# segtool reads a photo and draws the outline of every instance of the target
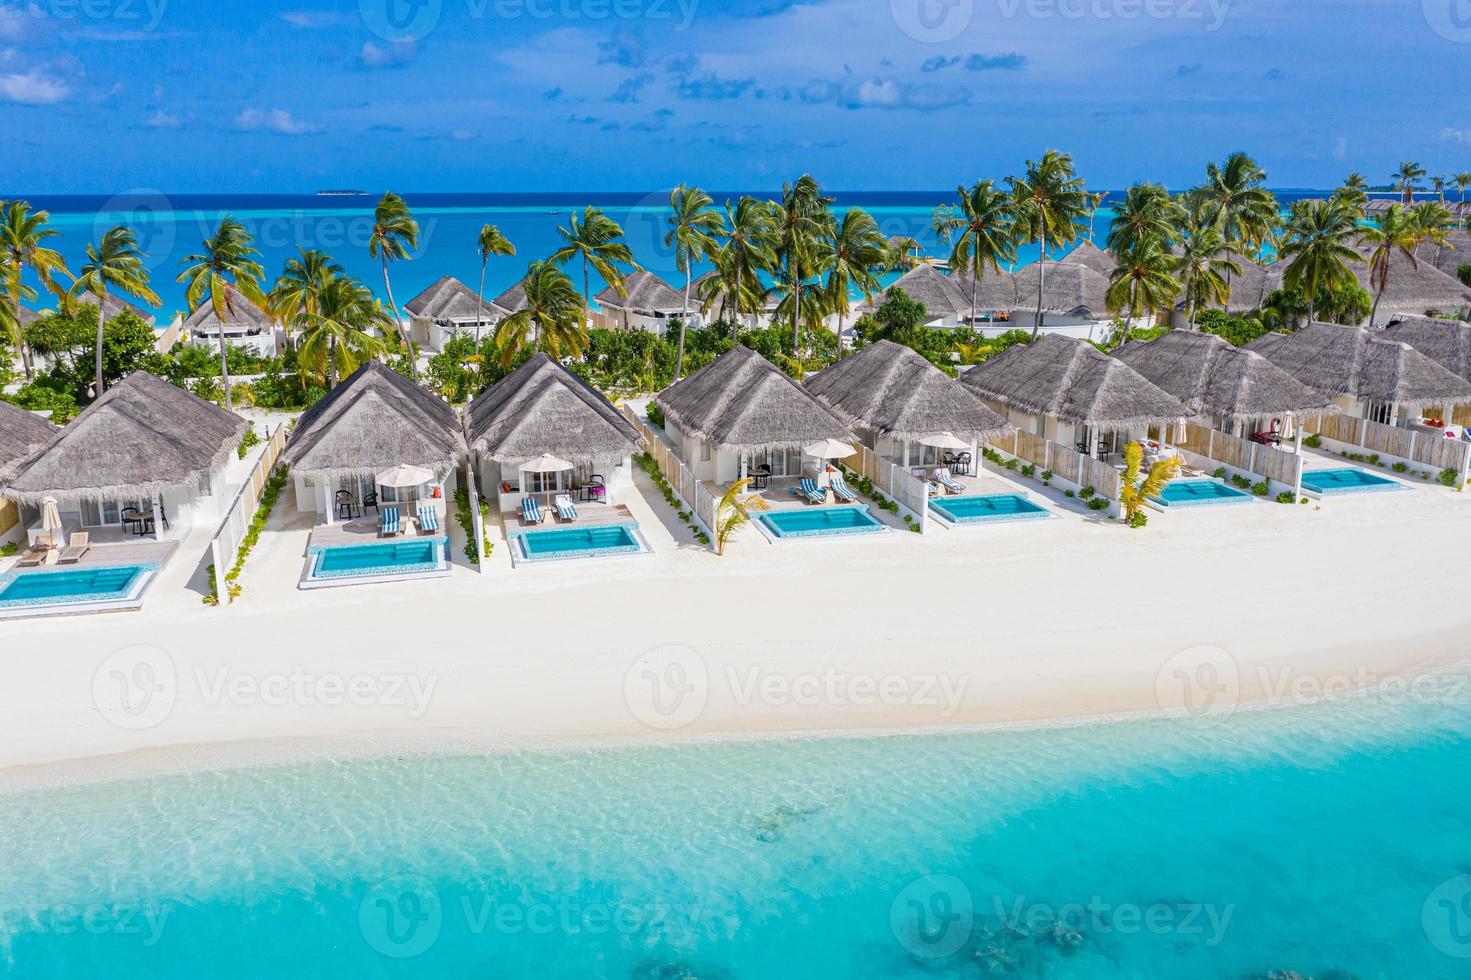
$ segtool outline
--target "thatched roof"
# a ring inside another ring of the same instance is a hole
[[[1015,428],[973,394],[909,347],[883,340],[844,358],[805,381],[804,387],[841,419],[874,432],[899,439],[914,440],[948,431],[959,437],[972,437],[983,440],[1006,434]]]
[[[7,471],[49,442],[59,431],[57,427],[42,417],[5,401],[0,401],[0,480]]]
[[[575,463],[622,458],[633,454],[640,441],[640,433],[604,396],[550,357],[540,351],[510,374],[476,397],[468,408],[467,423],[470,449],[497,461],[523,461],[547,453]]]
[[[150,327],[155,326],[156,318],[154,313],[148,309],[121,298],[108,292],[105,297],[103,307],[109,319],[124,312],[132,313]],[[88,293],[80,296],[75,300],[78,305],[97,305],[97,300],[94,295]]]
[[[1045,262],[1044,291],[1041,304],[1043,312],[1091,318],[1108,316],[1106,296],[1110,278],[1082,263]],[[1011,309],[1016,312],[1035,312],[1037,308],[1037,293],[1044,263],[1035,262],[1014,273],[1016,303]]]
[[[963,374],[959,382],[982,397],[1034,415],[1054,416],[1064,422],[1113,429],[1180,419],[1192,414],[1188,407],[1122,362],[1103,353],[1087,342],[1045,333],[1029,344],[1014,346]]]
[[[1451,311],[1471,308],[1471,289],[1439,269],[1431,262],[1417,260],[1414,264],[1403,253],[1396,250],[1391,254],[1387,284],[1380,305],[1380,311],[1398,311],[1423,313],[1430,310]],[[1372,296],[1376,295],[1376,286],[1371,280],[1367,262],[1349,265],[1361,285]]]
[[[402,464],[424,467],[441,476],[453,468],[466,453],[463,431],[454,409],[381,362],[371,359],[301,416],[281,457],[292,469],[309,476],[325,479],[374,473]]]
[[[274,322],[268,314],[249,300],[234,286],[226,285],[225,290],[227,306],[226,325],[265,329],[271,328]],[[190,315],[183,324],[184,329],[192,331],[215,330],[221,323],[207,297]]]
[[[1423,243],[1417,251],[1417,257],[1422,263],[1428,262],[1455,279],[1461,266],[1471,264],[1471,231],[1453,231],[1448,234],[1448,244],[1444,246]]]
[[[524,280],[519,280],[491,301],[493,306],[505,311],[507,315],[521,311],[527,308]]]
[[[247,422],[208,401],[145,372],[136,372],[114,386],[54,435],[50,442],[13,468],[4,495],[34,506],[50,495],[65,505],[85,500],[149,499],[166,491],[195,486],[201,477],[221,465],[239,447]]]
[[[594,299],[601,307],[648,313],[677,313],[683,310],[683,296],[658,276],[646,270],[637,270],[624,277],[623,284],[627,295],[622,297],[612,285],[595,295]],[[697,305],[692,289],[691,296],[692,307]]]
[[[28,326],[36,322],[40,318],[40,313],[22,305],[19,310],[19,322],[24,326]]]
[[[1057,260],[1058,263],[1079,264],[1086,266],[1107,277],[1117,268],[1118,262],[1112,255],[1101,249],[1090,240],[1083,239],[1071,250]]]
[[[1014,274],[1005,270],[992,270],[987,268],[976,287],[976,311],[1009,312],[1017,306],[1017,288]],[[971,277],[969,267],[955,273],[951,280],[963,301],[963,314],[968,316],[970,311],[971,289]]]
[[[475,320],[479,308],[479,317],[490,323],[497,322],[507,315],[506,311],[498,308],[491,301],[480,301],[475,292],[453,276],[444,276],[409,301],[404,308],[410,316],[438,321],[463,320]]]
[[[1401,343],[1406,343],[1460,377],[1471,382],[1471,323],[1415,316],[1398,317],[1382,334],[1384,338]]]
[[[1272,333],[1252,341],[1247,347],[1262,354],[1302,382],[1332,397],[1342,396],[1398,404],[1412,410],[1432,405],[1471,403],[1471,384],[1408,345],[1362,328],[1323,323],[1313,323],[1291,334]]]
[[[1305,385],[1257,352],[1236,347],[1214,334],[1176,330],[1149,342],[1131,341],[1112,353],[1158,387],[1181,400],[1192,412],[1238,418],[1263,418],[1288,414],[1309,415],[1336,414],[1337,409],[1326,395]]]
[[[851,440],[851,428],[763,357],[744,346],[738,346],[660,394],[655,401],[666,417],[681,429],[714,444],[719,449],[735,452],[795,448],[828,438]]]
[[[963,296],[953,280],[945,276],[929,264],[921,263],[908,271],[886,289],[885,294],[890,294],[896,289],[901,289],[912,299],[922,304],[931,318],[935,319],[969,312],[970,306],[968,293]]]

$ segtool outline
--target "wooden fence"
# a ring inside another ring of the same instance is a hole
[[[928,518],[929,487],[927,482],[913,475],[903,468],[879,457],[869,448],[860,444],[856,446],[857,454],[842,461],[873,483],[876,489],[892,498],[916,520],[922,533],[927,530]]]
[[[1349,447],[1359,447],[1367,454],[1372,453],[1422,465],[1438,473],[1447,469],[1459,474],[1459,480],[1465,481],[1471,464],[1471,444],[1464,440],[1446,438],[1443,434],[1391,426],[1365,419],[1341,415],[1304,420],[1304,429]]]
[[[1091,487],[1104,497],[1116,501],[1121,497],[1122,475],[1113,466],[1031,433],[1018,431],[1015,435],[993,440],[989,444],[997,450],[1017,457],[1037,466],[1040,470],[1052,472],[1056,481],[1065,484],[1073,484],[1076,488]]]
[[[286,425],[279,425],[267,441],[264,451],[231,504],[211,541],[211,553],[215,571],[217,590],[221,606],[231,602],[225,576],[235,562],[242,541],[256,512],[266,484],[286,443]]]
[[[691,511],[696,522],[710,539],[714,548],[718,501],[702,484],[657,433],[653,430],[627,406],[623,405],[619,408],[623,414],[638,430],[643,436],[645,448],[675,492]]]
[[[1257,476],[1284,486],[1294,493],[1300,492],[1304,458],[1298,454],[1287,452],[1213,429],[1187,422],[1184,427],[1184,438],[1176,441],[1178,447],[1219,465]]]

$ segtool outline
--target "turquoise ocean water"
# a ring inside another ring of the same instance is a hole
[[[1471,713],[1461,676],[1405,702],[1397,697],[1237,715],[1208,727],[1167,720],[1062,730],[592,748],[573,751],[323,761],[13,793],[0,799],[0,976],[29,978],[398,977],[828,978],[849,977],[1243,978],[1288,969],[1312,978],[1455,978],[1471,968],[1471,795],[1466,782]]]

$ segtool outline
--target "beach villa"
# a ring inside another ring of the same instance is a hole
[[[546,354],[540,352],[472,400],[466,415],[469,450],[473,453],[480,487],[487,498],[497,501],[507,537],[512,540],[513,560],[580,557],[644,549],[633,514],[618,499],[632,491],[632,455],[638,451],[642,434],[608,399]]]
[[[6,474],[34,452],[49,443],[59,430],[43,417],[0,400],[0,486],[4,485]],[[21,523],[19,506],[9,498],[0,497],[0,543],[6,542],[25,530]]]
[[[666,432],[678,456],[698,480],[723,488],[748,475],[760,475],[762,479],[815,477],[824,467],[820,461],[802,456],[802,447],[828,440],[852,442],[851,428],[805,390],[758,353],[740,345],[658,395],[655,404],[664,415]]]
[[[260,356],[277,356],[284,347],[285,338],[270,315],[248,299],[233,286],[226,285],[225,290],[227,307],[225,320],[221,321],[207,297],[184,321],[183,328],[192,343],[201,346],[216,347],[222,332],[228,346],[246,349]]]
[[[1463,379],[1471,382],[1471,322],[1416,316],[1399,316],[1380,335],[1389,340],[1409,345]]]
[[[456,335],[483,336],[509,314],[489,301],[481,301],[473,290],[452,276],[444,276],[409,301],[403,309],[409,318],[411,339],[418,347],[433,352],[442,351],[447,341]]]
[[[113,317],[125,312],[131,313],[152,329],[156,326],[156,318],[154,312],[109,293],[105,295],[103,308],[109,320]],[[75,302],[79,305],[97,306],[96,296],[89,293],[78,296]]]
[[[909,469],[922,468],[927,472],[941,466],[960,475],[976,473],[984,440],[1015,431],[1015,426],[988,407],[977,395],[951,378],[911,348],[883,340],[843,358],[805,381],[804,388],[840,419],[846,420],[881,460]]]
[[[684,308],[683,295],[658,276],[645,270],[637,270],[624,277],[623,285],[626,296],[610,285],[593,298],[602,313],[617,329],[646,331],[663,336],[671,320],[679,318]],[[699,301],[692,288],[690,298],[690,327],[696,327],[700,324]]]
[[[885,296],[900,289],[911,299],[923,305],[928,316],[925,325],[934,328],[951,328],[961,325],[969,317],[970,305],[968,285],[964,296],[956,280],[944,275],[932,265],[923,262],[910,269],[887,287]],[[985,314],[990,308],[983,300],[978,302],[978,314]],[[885,297],[875,297],[872,306],[881,305]]]
[[[1379,299],[1376,325],[1382,325],[1397,315],[1461,315],[1471,310],[1471,288],[1435,265],[1432,261],[1418,260],[1414,263],[1398,249],[1390,253],[1389,272],[1383,294]],[[1371,296],[1378,296],[1378,285],[1372,281],[1366,256],[1364,263],[1350,266],[1361,285]]]

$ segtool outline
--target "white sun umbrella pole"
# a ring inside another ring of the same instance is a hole
[[[52,563],[56,550],[65,546],[64,535],[59,534],[64,530],[56,498],[47,496],[43,501],[42,510],[42,532],[49,536],[50,544],[46,559],[48,564]],[[62,536],[63,540],[58,540],[58,536]]]
[[[803,447],[803,455],[821,460],[824,462],[835,459],[843,459],[853,455],[857,452],[852,446],[834,439],[827,439],[820,442]],[[826,466],[823,466],[824,475],[826,478]],[[827,485],[831,485],[830,477]]]
[[[568,471],[575,469],[575,464],[550,454],[543,454],[521,465],[521,471],[543,474]],[[547,492],[546,496],[549,504],[552,496],[551,492]]]
[[[375,482],[379,487],[398,489],[418,487],[430,482],[434,479],[434,473],[427,469],[407,464],[401,464],[388,470],[377,473],[374,478]]]

